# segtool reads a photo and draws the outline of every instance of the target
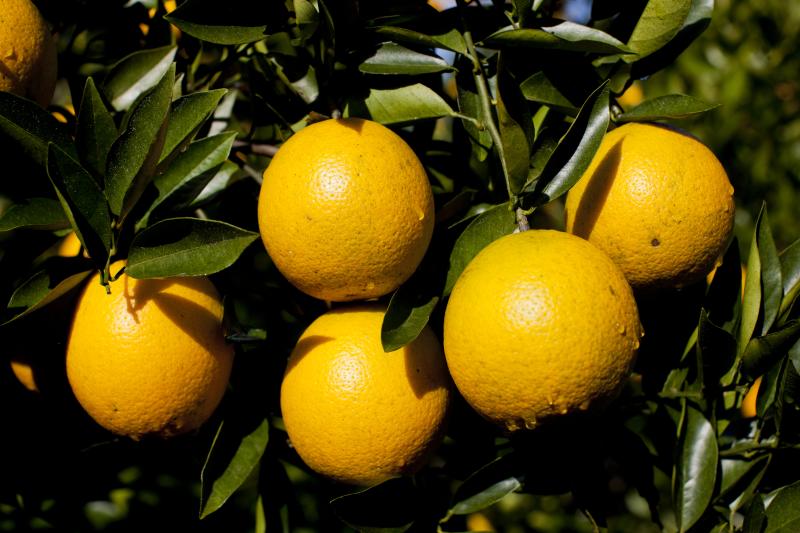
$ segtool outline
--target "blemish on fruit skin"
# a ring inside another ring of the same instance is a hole
[[[656,247],[660,245],[660,242],[657,238],[653,238],[651,241],[651,245],[654,247]]]

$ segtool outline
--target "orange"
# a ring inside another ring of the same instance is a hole
[[[39,390],[31,363],[27,358],[23,358],[12,358],[10,362],[12,371],[17,380],[28,390],[32,392],[39,392]]]
[[[56,46],[46,22],[31,0],[4,0],[0,14],[0,91],[8,91],[34,100],[44,107],[49,104],[54,92],[57,73],[57,53]]]
[[[381,327],[386,309],[375,304],[333,310],[319,317],[304,331],[291,355],[281,388],[281,408],[286,429],[292,445],[310,468],[335,480],[356,485],[372,485],[392,477],[415,472],[442,439],[450,392],[450,382],[440,344],[428,326],[411,344],[389,353],[384,353],[381,343]]]
[[[607,134],[585,174],[566,196],[566,230],[587,239],[608,254],[621,268],[634,289],[646,290],[670,287],[678,288],[700,280],[710,271],[726,247],[732,232],[734,217],[733,189],[723,167],[711,151],[695,138],[670,128],[653,124],[626,124]]]
[[[740,408],[741,414],[743,418],[753,418],[757,416],[757,399],[762,377],[755,378],[756,379],[748,390],[743,400]]]
[[[424,168],[412,150],[399,136],[380,124],[363,119],[332,119],[307,126],[284,143],[264,173],[258,208],[259,225],[262,239],[272,260],[289,281],[305,293],[324,300],[343,301],[376,297],[393,291],[412,274],[419,264],[431,239],[434,221],[433,196]]]
[[[76,398],[92,418],[110,431],[136,439],[150,435],[166,437],[188,432],[200,426],[213,412],[223,396],[232,366],[233,348],[225,342],[221,325],[223,309],[218,292],[207,278],[195,277],[137,280],[124,274],[110,286],[111,295],[99,284],[99,274],[92,278],[79,299],[68,342],[66,363],[68,379]],[[118,271],[123,263],[119,262],[112,266],[112,272]]]
[[[634,81],[625,91],[624,93],[617,98],[617,102],[626,110],[630,109],[640,104],[644,99],[644,92],[640,81]]]
[[[499,238],[482,250],[468,265],[455,284],[446,309],[444,323],[444,347],[448,366],[456,386],[470,405],[484,417],[511,432],[535,427],[568,414],[603,406],[615,398],[632,370],[642,331],[632,291],[618,267],[603,253],[585,240],[554,230],[531,230]]]

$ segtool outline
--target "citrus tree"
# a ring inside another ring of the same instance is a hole
[[[722,161],[688,131],[725,111],[692,95],[667,94],[637,102],[629,90],[673,63],[712,21],[713,0],[571,1],[322,1],[5,0],[0,31],[0,140],[5,160],[0,213],[3,363],[0,392],[8,418],[0,456],[0,529],[131,530],[146,527],[218,531],[793,531],[800,527],[797,394],[800,356],[800,239],[779,251],[763,203],[750,236],[734,237],[735,196]]]

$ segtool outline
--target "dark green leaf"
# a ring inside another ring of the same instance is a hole
[[[34,102],[4,91],[0,91],[0,132],[11,139],[36,163],[44,167],[47,157],[48,143],[54,143],[69,154],[74,155],[75,150],[66,127],[55,119],[51,114]]]
[[[485,211],[476,217],[466,228],[457,239],[450,256],[449,267],[444,293],[446,295],[450,293],[458,278],[469,263],[482,249],[495,240],[505,235],[512,233],[516,227],[516,216],[509,208],[508,204],[500,204]]]
[[[501,144],[498,154],[502,159],[502,166],[512,193],[517,194],[522,188],[527,178],[530,159],[530,153],[534,135],[532,121],[529,108],[519,89],[519,85],[512,75],[505,67],[504,55],[501,51],[498,61],[497,90],[496,105]]]
[[[190,0],[183,3],[175,10],[165,18],[184,32],[203,41],[225,45],[232,45],[249,43],[261,40],[265,37],[267,27],[266,18],[263,12],[266,6],[257,6],[248,0],[227,0],[224,9],[219,9],[218,3],[208,0]]]
[[[7,208],[0,218],[0,232],[21,228],[27,228],[49,230],[62,229],[70,227],[70,223],[59,201],[47,198],[28,198]]]
[[[417,52],[394,43],[385,43],[380,45],[374,54],[359,65],[359,71],[370,74],[390,74],[413,75],[435,73],[453,69],[442,58]]]
[[[467,478],[457,490],[454,496],[454,503],[451,507],[452,514],[471,514],[487,507],[495,503],[511,493],[520,490],[523,486],[524,476],[516,464],[514,455],[499,458],[482,467]]]
[[[790,321],[775,331],[763,336],[750,339],[742,357],[742,370],[748,375],[752,377],[760,376],[780,360],[787,355],[788,350],[800,339],[800,319]]]
[[[548,77],[544,71],[539,71],[530,76],[521,83],[520,88],[524,97],[528,100],[567,110],[570,112],[577,112],[576,106],[564,95],[560,91],[552,81]]]
[[[653,98],[648,100],[617,117],[615,122],[638,122],[689,118],[716,108],[720,104],[710,104],[690,96],[679,94],[673,94]]]
[[[679,30],[683,27],[692,7],[692,0],[649,0],[627,43],[628,48],[635,53],[623,57],[628,62],[633,62],[652,54],[664,46],[678,34]]]
[[[210,91],[196,92],[179,98],[172,102],[169,114],[165,141],[160,158],[159,164],[176,151],[180,150],[190,142],[200,128],[212,114],[223,96],[228,92],[224,88]]]
[[[239,172],[239,167],[227,159],[205,187],[191,203],[191,207],[195,207],[203,204],[209,201],[235,181],[237,172]]]
[[[778,362],[780,363],[774,365],[762,376],[756,400],[756,408],[757,416],[763,419],[768,411],[773,409],[775,418],[775,423],[779,428],[781,424],[783,399],[780,390],[788,367],[786,358]]]
[[[107,199],[92,176],[82,166],[54,144],[50,144],[47,162],[48,175],[57,193],[64,212],[69,219],[82,245],[97,266],[102,267],[106,264],[112,241],[111,219]]]
[[[484,39],[484,43],[488,45],[502,48],[507,47],[521,47],[539,49],[604,54],[616,54],[629,51],[625,44],[608,34],[596,29],[566,21],[554,26],[532,29],[528,28],[516,29],[510,26],[494,33]]]
[[[472,74],[471,65],[467,60],[462,58],[457,64],[459,71],[456,76],[457,94],[457,100],[459,111],[462,115],[473,118],[482,122],[481,100]],[[488,156],[493,145],[491,136],[486,128],[479,128],[475,122],[462,119],[461,123],[470,140],[474,156],[479,161],[485,161]]]
[[[251,411],[245,405],[238,405],[236,409],[226,409],[225,418],[220,424],[201,472],[201,504],[200,519],[204,518],[220,508],[228,499],[247,479],[259,463],[268,443],[269,427],[267,419],[260,415]]]
[[[764,205],[757,221],[755,237],[757,243],[760,262],[760,274],[762,290],[762,319],[761,335],[766,334],[774,323],[778,315],[783,294],[783,288],[781,264],[769,224],[766,205]]]
[[[766,518],[764,502],[763,498],[760,494],[756,494],[748,508],[744,521],[743,529],[743,533],[763,533],[765,525]]]
[[[173,45],[165,47],[150,49],[132,53],[121,60],[112,67],[104,81],[103,92],[114,109],[118,111],[126,111],[142,95],[156,86],[170,69],[177,50]]]
[[[710,504],[714,491],[717,472],[718,450],[715,429],[699,410],[687,405],[685,416],[679,437],[678,451],[673,480],[674,496],[679,532],[687,531],[698,521]]]
[[[189,218],[175,218],[161,221],[139,233],[132,242],[127,264],[126,273],[135,278],[160,278],[176,276],[191,276],[208,275],[221,271],[235,262],[247,246],[257,238],[258,234],[218,221]]]
[[[763,530],[764,533],[796,533],[800,528],[800,480],[790,485],[783,487],[776,492],[774,497],[767,506],[765,514],[766,516],[766,526]]]
[[[146,226],[152,214],[165,211],[169,209],[180,209],[190,205],[216,174],[229,155],[236,133],[225,133],[202,139],[191,144],[186,150],[179,154],[165,172],[154,179],[153,184],[158,192],[158,196],[148,210],[137,224],[137,228]]]
[[[514,14],[520,25],[525,26],[527,22],[533,14],[533,4],[534,0],[512,0],[512,4],[514,8]]]
[[[349,494],[335,498],[330,503],[337,516],[347,524],[362,533],[400,533],[406,531],[415,520],[417,510],[421,505],[420,496],[409,478],[394,478],[359,492]]]
[[[268,453],[262,457],[259,475],[259,492],[256,510],[256,533],[291,533],[289,506],[293,499],[294,489],[283,465]]]
[[[384,352],[392,352],[414,341],[427,324],[430,316],[439,300],[438,296],[433,294],[432,286],[424,283],[420,276],[414,276],[398,288],[392,296],[382,324],[381,337]]]
[[[734,329],[741,312],[742,270],[738,241],[735,237],[723,257],[722,262],[716,269],[705,299],[703,306],[708,312],[709,319],[730,333],[735,334]]]
[[[732,334],[710,322],[706,309],[701,309],[701,313],[698,328],[697,353],[703,365],[704,380],[708,387],[714,387],[719,380],[730,370],[735,361],[736,355],[736,341]]]
[[[416,84],[395,89],[371,89],[369,94],[365,99],[357,100],[351,100],[346,106],[344,115],[371,119],[384,124],[411,122],[428,118],[435,118],[453,115],[453,111],[444,99],[427,86],[420,84]]]
[[[86,82],[78,115],[78,124],[76,138],[76,146],[80,159],[86,168],[101,182],[106,166],[107,157],[112,145],[117,138],[118,132],[112,116],[107,108],[95,86],[93,79],[89,77]]]
[[[5,321],[3,325],[8,324],[37,310],[56,300],[81,284],[93,272],[86,269],[86,262],[77,258],[55,258],[45,264],[43,270],[36,273],[16,288],[9,301],[8,310],[14,315]]]
[[[589,166],[607,130],[610,118],[609,105],[609,90],[606,82],[597,89],[592,94],[583,105],[575,120],[548,160],[541,174],[535,182],[527,184],[524,191],[528,197],[524,204],[542,205],[564,194],[578,181]]]
[[[300,31],[302,38],[307,39],[313,35],[319,25],[320,19],[320,13],[316,8],[314,3],[309,0],[294,0],[293,2],[295,13],[295,22]]]
[[[781,314],[788,312],[792,305],[800,295],[800,239],[798,239],[780,253],[781,270],[783,283],[783,297],[781,307]]]
[[[105,178],[105,189],[112,213],[123,218],[138,199],[153,176],[164,145],[168,113],[170,105],[174,80],[175,67],[172,63],[157,85],[141,99],[132,113],[125,129],[114,143],[108,156]]]
[[[446,32],[434,35],[428,35],[411,30],[392,26],[383,26],[373,29],[380,36],[387,37],[398,42],[422,46],[430,48],[441,48],[456,52],[463,55],[467,53],[466,45],[462,35],[455,29],[450,29]]]

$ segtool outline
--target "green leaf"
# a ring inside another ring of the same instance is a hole
[[[137,234],[132,243],[128,258],[126,273],[135,278],[162,278],[176,276],[193,276],[208,275],[221,271],[235,262],[247,246],[257,238],[257,234],[220,221],[206,220],[190,218],[175,218],[161,221]]]
[[[415,31],[393,26],[381,26],[373,29],[379,36],[389,38],[394,41],[431,48],[440,48],[449,50],[463,55],[467,54],[466,44],[461,33],[454,29],[449,29],[441,34],[429,35]]]
[[[632,65],[631,72],[631,79],[643,79],[664,68],[672,65],[681,54],[710,24],[714,8],[714,0],[692,0],[690,9],[682,26],[676,35],[665,45],[645,57],[637,59]]]
[[[769,456],[761,456],[753,459],[737,458],[723,458],[720,462],[721,470],[720,497],[731,501],[731,505],[735,510],[745,499],[741,496],[752,496],[753,491],[762,478],[770,461]]]
[[[219,509],[229,498],[248,478],[257,466],[267,446],[269,434],[269,425],[267,419],[263,416],[248,409],[246,405],[237,405],[237,409],[226,409],[224,420],[220,424],[201,472],[201,492],[200,519],[204,518]]]
[[[167,46],[132,53],[112,66],[103,83],[103,92],[114,109],[118,111],[125,111],[130,108],[139,97],[157,85],[169,71],[175,56],[177,48],[173,46]]]
[[[533,6],[534,0],[512,0],[512,4],[514,8],[514,15],[521,26],[525,26],[527,22],[533,14],[534,10]]]
[[[719,107],[719,104],[711,104],[690,96],[679,94],[671,94],[650,99],[622,114],[616,118],[616,122],[622,123],[627,122],[639,122],[689,118]]]
[[[392,352],[414,341],[422,331],[427,324],[430,316],[439,300],[438,296],[434,295],[431,285],[425,283],[421,276],[415,275],[395,291],[391,298],[382,324],[381,335],[381,340],[384,352]]]
[[[577,108],[555,85],[544,71],[539,71],[526,78],[520,85],[523,96],[528,100],[565,110],[571,113],[577,112]]]
[[[783,316],[790,312],[794,304],[800,296],[800,238],[783,250],[779,256],[783,283],[783,296],[779,315]]]
[[[131,114],[127,126],[113,145],[108,156],[105,178],[105,189],[112,213],[122,219],[134,205],[153,176],[165,141],[167,117],[170,105],[174,80],[175,67],[172,63],[157,85],[141,99]]]
[[[224,9],[220,9],[218,3],[210,0],[190,0],[181,4],[170,14],[164,18],[187,34],[204,41],[224,45],[233,45],[250,43],[261,40],[266,36],[267,24],[264,12],[266,6],[256,5],[248,0],[227,0]]]
[[[107,157],[112,145],[118,136],[118,132],[112,116],[107,108],[95,86],[93,79],[89,76],[85,85],[77,121],[76,146],[80,159],[85,167],[101,182],[106,166]]]
[[[742,357],[742,371],[752,377],[758,377],[787,355],[788,350],[800,339],[800,318],[788,322],[778,329],[768,334],[750,339]]]
[[[381,44],[373,55],[359,65],[359,71],[370,74],[413,75],[428,74],[452,70],[445,60],[437,56],[419,53],[392,42]]]
[[[766,528],[763,528],[763,533],[794,533],[800,530],[800,480],[778,490],[766,508]]]
[[[169,114],[165,141],[159,161],[159,165],[172,154],[186,146],[194,137],[203,124],[209,119],[223,97],[227,92],[226,88],[209,91],[196,92],[181,97],[172,102]]]
[[[97,266],[102,268],[108,259],[112,241],[111,219],[107,199],[92,176],[76,161],[54,144],[50,144],[47,162],[47,172],[59,198],[64,212],[69,219],[82,245]]]
[[[405,531],[411,526],[422,503],[415,487],[409,478],[395,478],[361,491],[334,498],[330,503],[337,516],[344,522],[358,531],[364,533],[400,533]]]
[[[645,57],[655,52],[664,46],[678,34],[687,19],[692,6],[692,0],[649,0],[627,43],[628,48],[635,53],[624,56],[625,61],[632,62]]]
[[[28,198],[7,208],[0,218],[0,232],[21,228],[26,228],[47,230],[64,229],[70,227],[70,223],[58,200],[47,198]]]
[[[747,276],[743,292],[742,313],[739,329],[738,342],[739,353],[742,354],[754,332],[763,307],[762,300],[761,277],[761,259],[758,246],[758,235],[762,217],[765,208],[762,204],[762,208],[757,219],[753,237],[751,241],[747,265]]]
[[[444,296],[450,293],[458,278],[469,263],[482,249],[495,240],[513,232],[516,227],[516,216],[509,208],[508,204],[500,204],[481,213],[469,224],[457,239],[450,255],[448,272],[445,285]]]
[[[295,22],[303,39],[307,39],[313,35],[319,25],[320,19],[320,14],[314,3],[309,0],[293,0],[293,4],[295,13]]]
[[[705,308],[701,310],[698,328],[697,353],[703,365],[704,381],[709,388],[714,387],[719,380],[729,371],[734,364],[736,357],[736,341],[732,334],[712,323]]]
[[[457,101],[460,114],[467,117],[471,117],[482,122],[481,100],[472,74],[470,61],[462,58],[458,62],[458,72],[456,76],[457,96]],[[486,127],[479,129],[475,122],[468,120],[462,119],[461,123],[470,141],[474,157],[479,161],[485,161],[488,156],[493,145],[493,140]]]
[[[351,100],[345,108],[344,115],[371,119],[384,124],[390,124],[410,122],[428,118],[435,118],[454,115],[453,110],[445,100],[430,88],[422,84],[416,84],[394,89],[371,89],[367,97],[360,100]]]
[[[30,314],[56,300],[80,285],[93,272],[86,269],[86,262],[79,258],[53,258],[44,265],[44,269],[37,272],[17,287],[11,296],[7,309],[14,315],[7,319],[2,325],[10,324],[16,320]]]
[[[236,175],[240,170],[238,166],[227,159],[217,172],[192,202],[190,207],[197,207],[209,201],[235,181]]]
[[[762,290],[762,319],[761,335],[766,334],[774,323],[779,313],[783,292],[781,264],[769,224],[766,205],[764,204],[756,226],[755,238],[757,242],[760,265],[760,274]]]
[[[46,163],[48,143],[53,143],[71,155],[75,154],[74,146],[65,125],[57,121],[51,114],[34,102],[4,91],[0,91],[0,132],[15,141],[25,154],[38,164],[44,167]]]
[[[519,469],[515,463],[515,459],[513,455],[499,458],[485,465],[468,477],[457,490],[454,496],[454,503],[449,510],[454,514],[460,515],[473,513],[483,509],[497,502],[509,494],[520,490],[523,486],[524,475],[517,473]]]
[[[146,226],[151,216],[170,209],[177,210],[190,205],[217,173],[228,156],[236,136],[236,132],[231,132],[208,137],[190,144],[188,148],[179,154],[165,172],[154,179],[153,184],[158,192],[158,196],[137,224],[137,228]]]
[[[520,47],[547,50],[554,50],[574,52],[604,54],[616,54],[629,51],[625,44],[608,34],[596,29],[566,21],[557,25],[538,29],[523,28],[515,29],[511,26],[501,29],[484,39],[484,43],[493,47]]]
[[[678,452],[673,479],[674,500],[679,531],[683,532],[688,530],[697,522],[707,509],[714,493],[718,463],[718,450],[716,436],[712,425],[699,410],[687,405],[683,425],[681,429],[677,448]]]
[[[743,529],[743,533],[763,533],[766,519],[765,508],[763,497],[759,494],[756,494],[752,500],[744,519]]]
[[[548,160],[540,176],[532,183],[527,184],[523,191],[526,195],[525,204],[542,205],[565,194],[582,176],[590,164],[607,130],[610,118],[609,105],[609,90],[606,82],[594,91],[583,105],[578,115]]]
[[[527,178],[534,133],[529,107],[521,93],[518,83],[513,76],[505,67],[504,55],[500,51],[498,61],[496,105],[501,144],[498,154],[502,159],[502,167],[513,194],[519,193]]]

